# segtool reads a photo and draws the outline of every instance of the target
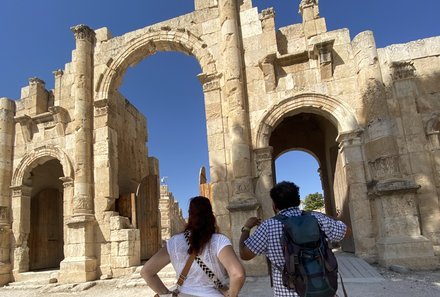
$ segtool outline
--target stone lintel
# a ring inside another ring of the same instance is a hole
[[[256,210],[260,208],[260,203],[254,198],[250,198],[248,199],[243,199],[235,200],[231,201],[227,207],[227,208],[230,212],[234,212],[247,211]]]
[[[406,179],[392,179],[390,180],[375,181],[368,184],[368,196],[371,198],[376,198],[381,196],[405,193],[416,193],[421,186],[415,183],[414,181]]]

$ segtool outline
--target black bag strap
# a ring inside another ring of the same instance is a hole
[[[196,261],[196,262],[209,278],[213,281],[215,286],[217,289],[221,289],[225,287],[222,283],[207,265],[202,261],[198,255],[196,255],[194,260]],[[186,230],[184,233],[185,239],[189,247],[190,244],[189,239],[189,230]]]

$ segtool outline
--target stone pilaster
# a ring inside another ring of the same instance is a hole
[[[29,255],[28,238],[30,231],[30,221],[31,199],[31,194],[32,188],[27,186],[18,186],[16,187],[12,187],[12,215],[13,217],[12,228],[14,240],[12,248],[13,250],[13,272],[15,277],[17,278],[19,273],[29,271]]]
[[[257,179],[255,192],[258,200],[262,207],[262,213],[264,220],[274,215],[272,205],[272,201],[270,197],[270,191],[273,186],[274,180],[274,170],[273,166],[274,162],[272,155],[273,149],[271,146],[254,150],[255,155],[256,169]]]
[[[341,220],[353,229],[353,238],[342,241],[342,246],[344,250],[351,250],[354,243],[356,254],[372,263],[377,259],[376,240],[374,230],[373,214],[371,212],[370,200],[368,198],[366,181],[364,155],[362,149],[362,141],[361,139],[362,131],[354,131],[339,134],[337,140],[339,144],[339,154],[342,159],[342,166],[347,179],[345,182],[351,186],[345,190],[348,192],[340,194],[344,199],[338,205]]]
[[[11,273],[11,269],[10,248],[11,244],[10,240],[11,236],[11,192],[10,187],[12,176],[12,162],[15,126],[14,124],[15,102],[6,98],[0,98],[0,287],[10,281]]]

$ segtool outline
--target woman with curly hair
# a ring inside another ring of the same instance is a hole
[[[174,235],[167,241],[166,246],[159,250],[152,258],[147,261],[141,271],[142,276],[152,290],[156,292],[156,296],[174,296],[221,297],[225,296],[236,297],[244,284],[245,276],[245,271],[232,247],[231,241],[224,235],[218,232],[216,222],[209,199],[198,195],[190,200],[188,222],[184,232]],[[174,293],[167,289],[156,273],[171,262],[177,274],[183,281]],[[229,287],[225,285],[227,277],[229,275]],[[181,273],[186,269],[187,273]]]

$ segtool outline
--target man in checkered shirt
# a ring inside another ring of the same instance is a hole
[[[241,231],[239,250],[241,259],[246,260],[251,260],[257,255],[264,254],[271,261],[274,295],[275,297],[292,296],[299,296],[292,290],[287,288],[283,285],[281,272],[274,267],[283,267],[285,262],[280,241],[283,230],[283,224],[274,218],[270,218],[261,223],[260,219],[253,217],[248,219]],[[285,181],[275,185],[270,192],[273,208],[276,214],[280,214],[286,216],[300,216],[302,212],[299,208],[300,203],[299,188],[294,183]],[[322,230],[330,241],[340,241],[351,232],[348,227],[342,222],[331,218],[319,212],[312,212],[311,214],[316,217]],[[255,232],[250,237],[250,230],[256,225],[259,225]]]

